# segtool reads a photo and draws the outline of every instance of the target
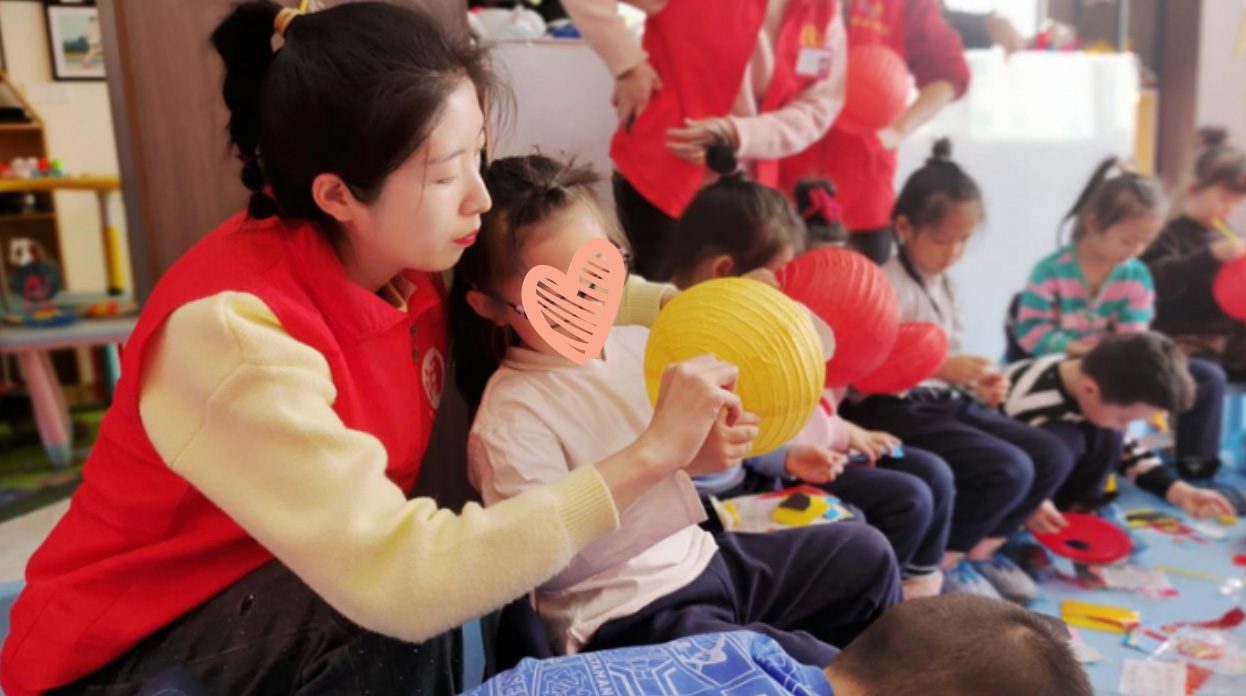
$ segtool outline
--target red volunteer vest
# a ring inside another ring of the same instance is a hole
[[[861,137],[833,127],[821,141],[803,152],[781,162],[777,186],[790,196],[800,180],[807,177],[829,178],[837,186],[837,197],[842,206],[844,224],[849,231],[865,231],[889,225],[895,199],[894,180],[897,163],[896,152],[884,149],[875,136]],[[903,58],[905,54],[905,13],[908,0],[847,0],[845,22],[849,48],[864,45],[886,45]]]
[[[615,133],[610,153],[617,169],[634,188],[669,217],[678,218],[706,180],[706,167],[694,166],[672,155],[666,147],[668,129],[683,127],[685,120],[728,115],[739,93],[745,70],[754,52],[769,0],[738,0],[725,7],[721,0],[673,0],[661,11],[647,20],[643,45],[664,85],[636,119],[629,133],[625,126]],[[775,69],[760,111],[765,112],[782,107],[816,78],[797,75],[797,60],[807,28],[813,28],[820,40],[836,9],[835,0],[791,0],[776,41]],[[758,162],[757,179],[766,184],[778,183],[778,164]]]
[[[317,350],[328,361],[337,393],[334,409],[348,427],[375,435],[388,453],[387,477],[407,491],[416,479],[444,382],[448,337],[443,288],[435,275],[411,272],[406,278],[416,286],[406,314],[349,280],[333,252],[311,226],[248,220],[240,213],[211,233],[170,269],[150,297],[124,353],[123,375],[69,511],[29,563],[26,588],[12,610],[10,634],[0,658],[0,678],[9,696],[19,696],[67,684],[109,663],[145,637],[193,609],[273,557],[219,509],[163,463],[147,436],[139,417],[139,383],[150,340],[171,313],[188,303],[226,291],[249,292],[264,301],[292,337]],[[296,468],[299,462],[273,462]]]

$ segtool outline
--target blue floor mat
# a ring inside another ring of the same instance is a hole
[[[1173,598],[1151,599],[1132,592],[1097,589],[1083,589],[1058,580],[1041,583],[1043,596],[1029,608],[1059,617],[1061,603],[1065,598],[1133,609],[1139,612],[1144,626],[1170,622],[1214,620],[1246,602],[1246,592],[1230,598],[1221,592],[1222,582],[1191,578],[1169,573],[1168,578],[1179,595]],[[1166,566],[1246,580],[1246,567],[1234,565],[1233,556],[1246,553],[1246,518],[1233,526],[1224,528],[1228,533],[1227,539],[1200,544],[1189,542],[1177,544],[1168,536],[1153,530],[1133,530],[1149,547],[1142,553],[1132,557],[1132,563],[1146,567]],[[1086,666],[1097,694],[1117,694],[1122,662],[1126,659],[1147,659],[1147,654],[1124,645],[1121,635],[1080,628],[1078,631],[1085,641],[1105,655],[1101,662]],[[1117,504],[1123,512],[1143,508],[1166,511],[1181,516],[1178,509],[1125,483]],[[1246,643],[1246,625],[1231,631],[1240,640]],[[1066,573],[1073,574],[1072,564],[1060,559],[1057,566]],[[1240,687],[1233,693],[1246,694],[1246,677],[1239,677]]]

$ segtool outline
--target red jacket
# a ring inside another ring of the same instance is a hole
[[[736,0],[724,8],[723,0],[678,0],[647,20],[643,46],[664,85],[631,126],[615,133],[610,153],[618,171],[643,197],[673,219],[679,217],[706,180],[706,167],[694,166],[672,155],[666,148],[668,129],[682,127],[686,118],[720,117],[730,112],[756,44],[769,0]],[[791,0],[776,44],[775,69],[760,111],[772,111],[784,105],[817,78],[797,75],[797,58],[810,27],[818,38],[838,9],[835,0]],[[759,162],[759,177],[766,183],[777,183],[777,172],[765,162]]]
[[[959,35],[943,20],[939,0],[845,0],[847,4],[847,30],[849,46],[883,44],[903,57],[919,88],[936,81],[950,81],[959,97],[968,86],[970,76]],[[790,195],[799,179],[810,177],[827,177],[835,183],[843,209],[844,223],[850,231],[866,231],[889,225],[895,198],[896,152],[883,149],[876,136],[860,137],[834,127],[822,141],[800,154],[783,161],[779,187]]]
[[[417,286],[405,314],[348,279],[334,253],[310,225],[285,225],[276,221],[251,222],[239,213],[209,235],[169,270],[150,297],[124,352],[122,378],[69,511],[28,564],[26,588],[11,611],[11,631],[0,659],[0,681],[9,696],[35,693],[72,682],[108,664],[139,642],[273,558],[218,508],[165,465],[148,438],[139,415],[139,384],[150,339],[175,310],[193,301],[231,290],[254,294],[267,305],[290,336],[317,350],[328,362],[337,392],[334,408],[347,427],[370,433],[385,445],[389,458],[387,476],[405,491],[414,484],[437,406],[428,399],[418,360],[434,348],[445,354],[448,339],[443,290],[436,276],[413,272],[408,278]]]

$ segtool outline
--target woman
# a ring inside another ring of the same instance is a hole
[[[212,35],[226,68],[224,95],[251,202],[172,267],[152,294],[126,349],[123,378],[71,508],[28,566],[28,585],[12,611],[12,630],[0,661],[0,681],[9,696],[37,693],[132,693],[169,666],[187,670],[213,693],[455,691],[451,635],[430,639],[529,590],[555,573],[590,540],[617,527],[619,513],[656,482],[693,462],[725,458],[699,453],[721,409],[739,412],[734,368],[706,357],[670,370],[652,424],[632,445],[583,472],[485,511],[471,504],[456,516],[427,499],[404,498],[416,478],[444,381],[447,327],[439,277],[472,242],[490,200],[479,177],[490,77],[481,52],[444,36],[427,16],[390,5],[353,2],[305,17],[267,1],[237,6]]]
[[[745,162],[759,183],[777,185],[780,161],[816,143],[830,128],[842,106],[846,62],[844,28],[837,0],[742,0],[725,4],[720,0],[625,0],[648,13],[643,46],[632,37],[617,14],[619,0],[565,0],[564,5],[580,30],[615,78],[614,104],[620,120],[610,151],[615,166],[614,193],[620,221],[632,244],[639,272],[649,279],[667,278],[662,256],[676,220],[708,177],[707,148],[720,144]]]

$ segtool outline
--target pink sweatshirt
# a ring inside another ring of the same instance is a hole
[[[827,48],[833,52],[831,74],[825,79],[812,83],[782,108],[764,113],[758,113],[774,71],[775,43],[790,0],[770,0],[754,52],[743,78],[741,88],[729,117],[735,126],[740,142],[737,154],[742,160],[777,159],[801,152],[820,140],[830,128],[843,105],[847,44],[841,13],[836,12],[825,30]],[[564,7],[585,39],[616,77],[647,60],[647,54],[629,32],[618,12],[619,0],[563,0]],[[650,15],[661,12],[671,0],[626,0],[630,4]]]
[[[847,422],[837,415],[837,407],[844,395],[844,390],[825,389],[819,403],[807,424],[792,441],[794,443],[820,446],[836,452],[847,453],[849,449]]]

